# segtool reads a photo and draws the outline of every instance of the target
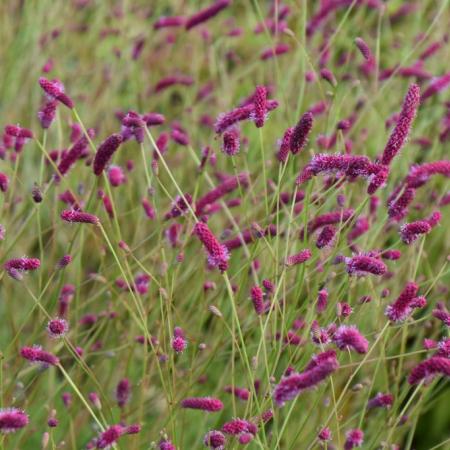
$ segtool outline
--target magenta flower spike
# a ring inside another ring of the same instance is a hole
[[[416,283],[412,282],[408,282],[397,299],[391,304],[386,307],[385,314],[391,322],[401,322],[405,320],[411,313],[415,306],[415,299],[417,295],[419,287]]]
[[[199,11],[187,18],[185,25],[186,30],[189,30],[213,18],[220,12],[231,4],[231,0],[216,0],[213,4]]]
[[[11,259],[5,262],[4,268],[8,273],[12,270],[23,272],[33,271],[39,269],[41,263],[38,258],[14,258],[16,259]]]
[[[428,384],[435,376],[440,375],[450,377],[450,358],[438,356],[434,356],[425,360],[414,367],[409,376],[408,379],[409,384],[417,384],[423,380]]]
[[[239,153],[240,146],[240,142],[239,138],[240,138],[238,128],[232,127],[225,131],[222,136],[222,152],[229,156],[234,156]]]
[[[98,149],[94,159],[93,166],[94,174],[98,176],[105,170],[106,166],[109,162],[112,156],[117,150],[123,141],[123,137],[119,134],[114,134],[105,139]]]
[[[305,249],[294,255],[289,256],[286,258],[285,265],[289,267],[292,266],[304,263],[305,262],[309,259],[311,258],[312,254],[310,250],[309,249]]]
[[[48,352],[43,350],[40,346],[35,346],[31,347],[22,347],[20,353],[22,357],[32,363],[40,364],[44,367],[53,366],[59,364],[59,359],[54,355]]]
[[[181,407],[188,409],[195,409],[204,411],[209,412],[217,412],[222,410],[224,406],[222,402],[219,399],[211,397],[191,397],[185,399],[181,401]]]
[[[62,83],[58,80],[49,80],[43,77],[39,78],[39,83],[46,95],[50,100],[56,100],[63,104],[70,109],[74,109],[74,104],[72,100],[68,95],[64,93],[64,87]]]
[[[263,314],[264,310],[264,294],[262,290],[259,286],[253,286],[250,291],[250,295],[256,314],[259,315]]]
[[[67,222],[72,223],[86,223],[96,225],[100,224],[99,218],[94,215],[87,213],[75,210],[65,210],[61,212],[61,219]]]
[[[384,408],[389,409],[392,405],[394,401],[394,398],[392,394],[388,393],[378,393],[377,395],[369,400],[367,405],[367,409],[380,408]]]
[[[313,116],[311,112],[305,112],[301,117],[299,121],[293,130],[290,141],[290,147],[292,154],[296,154],[300,152],[305,146],[308,140],[308,136],[311,131],[313,123]]]
[[[283,406],[285,402],[291,400],[297,396],[303,391],[311,388],[317,385],[323,381],[339,367],[335,352],[331,350],[314,356],[303,372],[300,373],[296,372],[282,378],[274,390],[273,396],[275,403],[279,406]]]
[[[355,40],[355,44],[363,56],[366,61],[370,63],[371,62],[373,63],[375,58],[370,48],[367,44],[361,37],[357,37]]]
[[[69,327],[68,322],[64,319],[60,318],[57,318],[50,320],[47,325],[47,331],[50,337],[54,339],[58,339],[64,337],[67,333],[69,329]]]
[[[342,350],[353,350],[361,354],[367,353],[368,349],[368,342],[365,338],[359,331],[356,326],[351,326],[341,325],[335,332],[333,336],[333,340],[337,347]]]
[[[243,187],[247,187],[249,184],[249,174],[246,172],[242,172],[236,176],[232,176],[228,177],[221,183],[217,187],[213,189],[197,200],[195,207],[195,211],[197,215],[202,213],[205,208],[209,205],[213,203],[222,198],[222,197],[238,188],[239,186]]]
[[[15,433],[23,428],[28,425],[29,421],[28,415],[22,410],[14,407],[9,408],[0,408],[0,434],[6,434]]]
[[[122,408],[128,403],[131,393],[131,387],[130,382],[128,378],[124,378],[119,381],[119,382],[116,387],[116,400],[119,407]]]
[[[378,276],[384,275],[387,271],[387,268],[385,264],[377,258],[363,254],[359,254],[361,255],[356,255],[350,258],[345,258],[345,262],[347,267],[347,272],[350,276],[355,275],[360,276],[364,276],[370,274]]]
[[[257,128],[263,128],[266,116],[266,112],[267,106],[266,107],[267,99],[267,88],[261,85],[256,87],[254,97],[253,99],[254,105],[253,119]]]
[[[201,222],[197,222],[194,227],[193,234],[197,236],[202,243],[205,248],[208,258],[208,263],[213,267],[217,267],[221,272],[225,272],[228,268],[229,252],[226,246],[222,245],[213,234],[205,223]]]
[[[364,439],[364,433],[359,429],[353,429],[346,432],[346,440],[344,444],[344,450],[350,450],[357,447],[361,447],[363,443]]]
[[[217,450],[223,450],[225,449],[225,445],[226,439],[224,434],[220,431],[214,430],[210,430],[204,437],[203,441],[205,446],[209,447],[210,449]]]
[[[384,165],[389,165],[404,145],[409,134],[420,103],[420,90],[419,86],[415,84],[411,84],[404,100],[401,113],[396,125],[390,136],[382,155],[381,163]]]

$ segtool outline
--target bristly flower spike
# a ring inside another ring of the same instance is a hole
[[[60,318],[57,318],[50,320],[47,325],[47,331],[50,337],[54,339],[58,339],[64,337],[67,333],[69,329],[69,327],[68,322],[64,319]]]
[[[312,128],[313,122],[313,116],[311,112],[305,112],[302,116],[297,124],[294,128],[291,136],[290,143],[290,147],[291,151],[294,155],[298,153],[303,149],[307,142],[308,136]]]
[[[29,423],[29,419],[27,414],[22,410],[14,407],[12,408],[0,408],[0,434],[7,434],[14,433],[25,427]]]
[[[72,223],[86,223],[96,225],[100,225],[100,221],[98,217],[94,215],[87,213],[75,210],[65,210],[61,212],[61,219],[67,222]]]
[[[254,97],[253,99],[254,103],[254,110],[253,117],[257,128],[262,128],[264,124],[266,116],[267,91],[267,87],[261,85],[256,87]]]
[[[114,153],[116,152],[123,140],[123,137],[119,134],[114,134],[110,136],[101,144],[96,153],[93,165],[94,174],[98,176],[102,173]]]
[[[390,136],[383,153],[381,161],[381,164],[385,165],[389,165],[401,149],[406,141],[412,125],[412,123],[416,115],[420,102],[420,90],[419,86],[415,84],[411,84],[405,97],[400,115],[396,125]]]
[[[201,10],[190,16],[186,21],[185,26],[186,30],[189,30],[212,18],[224,9],[230,5],[231,0],[216,0],[212,5]]]
[[[361,447],[363,443],[364,439],[364,434],[362,430],[358,429],[351,429],[353,430],[349,430],[346,434],[346,440],[344,446],[344,450],[351,450],[356,447]]]
[[[358,353],[362,354],[367,353],[368,349],[368,342],[355,326],[351,326],[341,325],[335,332],[333,336],[333,340],[336,345],[339,349],[343,350],[347,349],[354,350]]]
[[[263,314],[264,310],[264,294],[262,290],[259,286],[253,286],[250,291],[250,295],[256,314],[259,315]]]
[[[223,245],[221,245],[217,239],[210,230],[206,223],[201,222],[197,222],[194,227],[193,234],[197,236],[204,246],[208,256],[208,263],[213,267],[218,267],[221,272],[225,272],[228,268],[228,264],[229,254],[228,249]]]
[[[217,412],[222,410],[224,406],[222,402],[219,399],[211,397],[190,397],[182,400],[181,404],[181,408],[194,409],[210,412]]]

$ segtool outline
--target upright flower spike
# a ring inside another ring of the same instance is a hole
[[[193,397],[182,400],[181,404],[181,408],[194,409],[210,412],[217,412],[222,410],[224,406],[222,402],[219,399],[211,397]]]
[[[0,190],[5,193],[6,192],[7,192],[9,185],[9,177],[5,174],[1,172],[0,173]]]
[[[368,349],[368,342],[355,326],[349,326],[341,325],[335,332],[333,336],[333,340],[337,347],[342,350],[354,350],[358,353],[362,354],[367,353]]]
[[[66,175],[69,171],[72,166],[81,158],[87,154],[89,142],[86,136],[81,136],[75,143],[63,156],[58,166],[58,175]],[[95,132],[92,128],[87,131],[90,138],[92,138],[95,136]]]
[[[411,84],[404,100],[401,113],[396,125],[389,138],[382,155],[381,164],[388,166],[404,145],[409,134],[420,103],[420,90],[419,86],[415,84]]]
[[[290,143],[294,129],[295,128],[289,127],[285,132],[283,136],[283,137],[279,143],[279,147],[276,156],[279,162],[284,163],[286,162],[290,151]]]
[[[218,267],[221,272],[225,272],[228,268],[229,252],[225,245],[221,245],[217,239],[210,230],[206,223],[201,222],[197,222],[194,227],[193,234],[197,236],[204,246],[207,253],[208,259],[208,263],[213,267]]]
[[[48,129],[51,125],[56,117],[56,113],[57,101],[51,100],[44,104],[37,114],[38,118],[43,129]]]
[[[129,400],[131,392],[131,387],[130,382],[128,378],[124,378],[119,381],[119,382],[116,387],[116,400],[119,407],[122,408],[126,405]]]
[[[222,152],[229,156],[234,156],[239,153],[240,146],[239,135],[239,130],[234,127],[227,129],[223,134],[222,139]]]
[[[335,227],[331,225],[325,225],[320,232],[317,238],[316,243],[316,247],[320,249],[324,248],[325,247],[331,247],[333,244],[335,239],[336,231]]]
[[[10,408],[0,408],[0,434],[6,434],[15,433],[23,428],[28,425],[29,421],[28,415],[22,410],[14,407]]]
[[[312,128],[313,122],[313,116],[311,112],[305,112],[301,117],[299,121],[293,130],[290,142],[290,147],[292,154],[296,154],[300,152],[305,146],[307,142],[308,136]]]
[[[186,30],[189,30],[212,18],[224,9],[230,5],[231,0],[216,0],[213,4],[197,12],[189,17],[186,21],[185,26]]]
[[[187,347],[187,341],[184,335],[184,334],[183,330],[179,327],[175,327],[174,329],[173,336],[171,343],[172,349],[177,353],[182,353]]]
[[[254,110],[253,117],[257,128],[262,128],[264,124],[266,116],[267,88],[261,85],[256,87],[254,98]]]
[[[94,174],[98,176],[102,173],[106,166],[109,162],[112,156],[117,150],[123,141],[123,137],[119,134],[113,134],[106,139],[99,147],[95,156],[93,166]]]
[[[253,286],[250,291],[250,295],[256,314],[259,315],[263,314],[264,310],[264,294],[262,290],[259,286]]]

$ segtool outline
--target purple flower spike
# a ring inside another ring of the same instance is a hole
[[[224,406],[222,402],[219,399],[211,397],[193,397],[184,399],[181,403],[181,408],[194,409],[210,412],[217,412],[222,410]]]
[[[0,408],[0,433],[5,434],[14,433],[25,427],[29,422],[28,415],[24,411],[17,408]]]
[[[415,84],[411,84],[404,100],[401,113],[396,125],[392,132],[384,150],[381,162],[384,165],[389,165],[401,149],[406,141],[411,128],[412,123],[416,115],[418,107],[420,103],[420,90],[419,86]]]

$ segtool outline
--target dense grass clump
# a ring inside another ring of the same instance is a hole
[[[0,260],[0,449],[233,449],[245,446],[250,449],[450,449],[449,427],[450,327],[449,207],[450,147],[449,1],[307,0],[95,1],[7,0],[0,2]]]

